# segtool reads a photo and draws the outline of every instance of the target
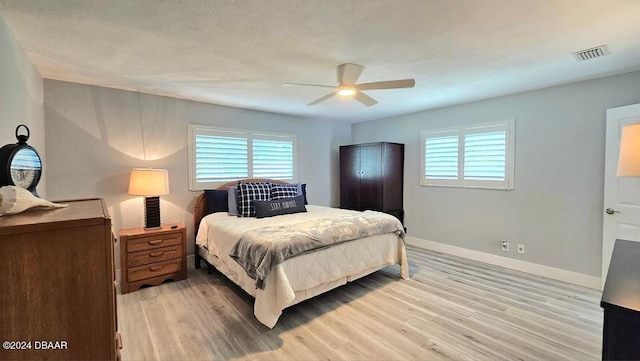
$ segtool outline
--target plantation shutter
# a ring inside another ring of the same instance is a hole
[[[506,150],[506,131],[495,132],[470,134],[465,134],[464,149],[464,179],[486,180],[505,181]]]
[[[290,137],[286,137],[290,139],[260,139],[262,135],[256,135],[253,140],[253,177],[262,178],[279,179],[284,180],[293,179],[294,173],[294,161],[293,142]]]
[[[249,131],[225,129],[189,124],[188,129],[190,141],[188,145],[189,163],[189,190],[195,190],[212,189],[216,188],[222,183],[247,178],[263,178],[290,181],[295,180],[296,148],[296,135],[251,132]]]
[[[246,137],[238,137],[218,135],[197,135],[195,138],[195,177],[197,183],[207,182],[226,181],[248,177],[248,141]]]
[[[482,126],[470,127],[464,129],[464,151],[462,172],[463,186],[468,187],[497,188],[495,189],[512,189],[512,167],[513,149],[510,143],[512,122],[507,123],[495,124]]]
[[[464,127],[453,129],[422,132],[421,177],[420,184],[430,186],[444,186],[493,189],[513,189],[514,151],[513,142],[514,120],[509,120],[504,122]]]
[[[457,185],[459,164],[459,133],[456,129],[450,131],[442,131],[430,133],[423,132],[423,141],[422,168],[423,172],[422,185]]]

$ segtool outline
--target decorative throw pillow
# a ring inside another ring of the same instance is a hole
[[[4,186],[0,188],[0,216],[20,213],[28,209],[49,209],[66,207],[69,205],[63,204],[58,204],[36,197],[26,189],[15,186]]]
[[[264,201],[256,200],[253,201],[255,208],[257,218],[261,218],[294,213],[305,212],[307,211],[304,205],[304,196],[300,195],[300,196],[275,200]]]
[[[238,187],[229,187],[227,188],[228,196],[228,214],[230,215],[237,216],[238,214]]]
[[[256,215],[253,201],[257,200],[260,201],[267,201],[271,199],[271,188],[269,183],[243,183],[238,186],[238,216],[243,217],[255,217]]]
[[[308,204],[306,192],[306,183],[298,183],[299,189],[299,194],[302,194],[304,197],[304,204],[306,205]]]
[[[296,196],[300,195],[299,190],[298,184],[277,184],[271,183],[271,199],[276,200],[286,198],[296,197]]]
[[[286,185],[271,183],[272,191],[272,199],[278,199],[295,196],[300,195],[304,195],[304,204],[307,205],[308,203],[306,192],[306,183],[300,183],[284,184]],[[294,185],[298,190],[294,196],[291,189]],[[282,185],[287,190],[282,191]],[[274,187],[277,189],[274,192]]]
[[[228,212],[228,192],[225,190],[205,190],[205,196],[207,200],[208,208],[208,213],[223,212]]]

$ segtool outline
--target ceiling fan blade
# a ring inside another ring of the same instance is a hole
[[[377,101],[367,95],[363,93],[358,91],[354,96],[354,98],[366,106],[369,107],[374,105],[377,104]]]
[[[362,72],[365,66],[349,63],[345,63],[347,64],[342,64],[337,66],[337,80],[340,85],[344,85],[349,86],[354,85]]]
[[[307,104],[308,105],[314,105],[324,101],[334,96],[335,96],[336,93],[334,92],[331,93],[326,95]]]
[[[319,87],[332,88],[336,88],[336,86],[326,85],[315,84],[297,83],[284,83],[281,85],[286,86],[304,86]]]
[[[385,89],[408,88],[414,87],[415,83],[415,79],[401,79],[403,80],[398,80],[384,81],[368,83],[358,84],[354,86],[358,90],[364,90]]]

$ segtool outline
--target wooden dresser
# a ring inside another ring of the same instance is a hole
[[[161,229],[151,230],[146,230],[142,228],[124,229],[119,231],[121,256],[121,290],[123,294],[137,290],[143,285],[157,285],[169,279],[175,281],[187,279],[186,248],[186,227],[182,223],[162,225]]]
[[[99,199],[62,201],[69,207],[51,210],[33,210],[14,215],[0,217],[0,263],[3,269],[3,275],[0,279],[0,337],[4,347],[0,351],[0,359],[27,360],[114,360],[119,358],[120,338],[117,332],[117,323],[114,276],[113,238],[110,218],[103,200]]]

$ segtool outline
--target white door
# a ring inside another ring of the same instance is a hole
[[[616,177],[617,165],[621,131],[626,124],[640,123],[640,104],[607,109],[606,140],[604,200],[602,266],[602,286],[605,283],[615,239],[622,239],[640,242],[640,177]]]

